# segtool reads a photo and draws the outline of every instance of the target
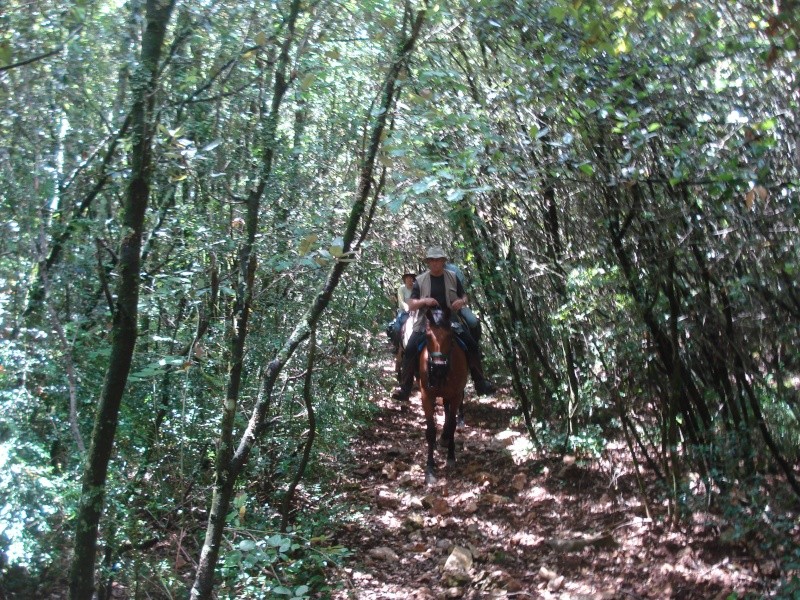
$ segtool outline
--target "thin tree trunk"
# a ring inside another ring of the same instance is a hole
[[[223,409],[215,468],[215,479],[206,533],[191,593],[192,600],[211,598],[214,582],[214,572],[219,555],[225,524],[225,519],[238,473],[233,471],[231,465],[234,454],[234,423],[237,412],[249,318],[252,301],[256,263],[254,249],[262,196],[271,178],[280,111],[289,83],[286,77],[290,59],[290,49],[294,39],[296,21],[300,13],[300,0],[292,0],[287,21],[287,33],[282,45],[275,71],[271,103],[262,144],[264,149],[259,180],[248,196],[245,220],[246,239],[240,250],[239,267],[240,282],[237,288],[236,306],[233,317],[234,325],[228,381]]]
[[[308,348],[308,357],[304,381],[303,396],[308,418],[308,434],[304,446],[303,454],[295,476],[289,486],[282,502],[281,511],[282,518],[280,528],[281,533],[286,533],[289,520],[294,493],[303,476],[309,460],[316,434],[316,420],[312,400],[312,379],[315,357],[316,343],[315,332],[312,328]]]
[[[133,141],[131,177],[125,201],[119,256],[119,281],[111,335],[112,341],[111,354],[96,412],[89,452],[83,473],[81,499],[77,514],[73,561],[71,567],[69,596],[71,600],[91,600],[95,590],[95,561],[99,522],[104,506],[105,486],[118,420],[119,409],[129,373],[137,335],[138,300],[140,272],[140,256],[144,218],[148,202],[151,174],[153,130],[151,120],[160,56],[174,1],[147,0],[147,26],[142,40],[140,85],[134,94],[131,130]]]
[[[120,140],[125,134],[130,124],[130,116],[128,116],[121,126],[119,131],[112,137],[100,167],[99,176],[91,190],[86,194],[78,207],[67,223],[63,226],[63,230],[54,238],[47,257],[40,261],[29,289],[23,316],[28,316],[39,309],[45,294],[44,281],[54,266],[60,259],[65,246],[72,234],[77,224],[86,213],[110,179],[108,171],[111,162],[115,155]]]
[[[267,427],[267,412],[271,403],[272,391],[280,373],[302,342],[308,337],[329,303],[347,265],[348,260],[337,260],[331,270],[326,281],[313,302],[277,355],[265,369],[260,393],[247,427],[241,437],[237,448],[224,472],[219,472],[213,489],[212,504],[196,576],[191,592],[191,600],[206,600],[212,597],[214,572],[218,561],[225,524],[225,518],[233,496],[235,483],[248,461],[251,449]],[[424,20],[425,11],[419,11],[414,21],[411,33],[400,47],[397,56],[386,77],[379,111],[371,129],[369,142],[359,175],[359,184],[343,238],[343,258],[347,258],[358,247],[353,245],[359,225],[364,217],[371,188],[375,161],[386,124],[387,115],[391,112],[397,80],[401,70],[405,66],[417,40]],[[370,222],[368,218],[363,225],[369,229]]]

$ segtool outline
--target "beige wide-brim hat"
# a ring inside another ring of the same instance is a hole
[[[447,256],[442,248],[438,246],[432,246],[428,248],[425,259],[434,259],[447,258]]]

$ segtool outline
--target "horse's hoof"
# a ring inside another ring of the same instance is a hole
[[[454,468],[456,464],[456,460],[454,459],[447,459],[447,460],[446,464],[448,469],[450,469]]]
[[[436,483],[437,482],[437,478],[436,477],[431,469],[426,469],[425,476],[425,481],[426,485],[432,485]]]

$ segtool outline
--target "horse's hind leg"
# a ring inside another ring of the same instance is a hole
[[[398,384],[402,384],[402,376],[403,354],[402,343],[395,354],[395,373]]]

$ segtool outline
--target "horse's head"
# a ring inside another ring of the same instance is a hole
[[[429,326],[450,329],[450,318],[451,316],[449,307],[437,307],[435,308],[431,308],[426,311],[426,317]]]
[[[426,330],[427,334],[428,364],[428,387],[441,387],[446,382],[449,370],[449,361],[453,343],[453,334],[450,321],[450,309],[439,307],[426,310],[427,325]]]

